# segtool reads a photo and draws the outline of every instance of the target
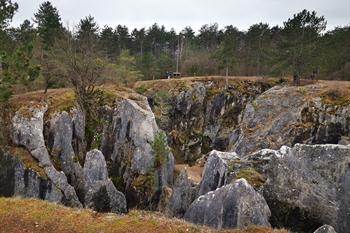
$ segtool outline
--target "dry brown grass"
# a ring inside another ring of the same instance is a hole
[[[30,117],[32,114],[30,110],[34,107],[40,107],[46,104],[48,108],[46,115],[51,116],[57,112],[66,111],[68,112],[75,106],[76,98],[75,94],[73,90],[68,88],[64,88],[60,89],[49,89],[45,95],[43,91],[38,91],[15,95],[11,98],[10,103],[14,111],[19,111],[23,117]],[[145,98],[137,93],[133,90],[125,87],[121,87],[113,85],[104,85],[97,88],[102,90],[105,96],[106,104],[112,104],[115,100],[129,99],[133,100],[138,103],[141,107],[145,108]]]
[[[348,82],[336,81],[323,81],[322,83],[324,87],[324,90],[320,95],[322,99],[323,103],[331,105],[349,105],[350,103],[350,85]]]
[[[199,184],[202,178],[202,174],[204,169],[204,167],[200,166],[197,164],[193,166],[190,166],[186,164],[177,164],[175,165],[175,169],[177,172],[181,172],[182,169],[186,169],[188,176],[188,178],[194,182],[194,183]]]
[[[180,91],[187,89],[197,82],[210,82],[214,84],[212,92],[218,91],[226,85],[226,77],[216,76],[205,76],[201,77],[186,77],[168,80],[166,79],[136,82],[132,89],[124,87],[119,87],[111,84],[98,87],[104,91],[108,100],[112,102],[116,99],[131,99],[135,101],[142,107],[144,107],[144,97],[139,94],[157,93],[162,90],[175,94]],[[68,111],[74,106],[76,98],[72,89],[66,88],[61,89],[50,89],[45,95],[42,90],[38,91],[15,95],[9,100],[14,111],[20,110],[23,116],[31,116],[30,108],[37,106],[38,108],[44,104],[48,104],[48,110],[47,115],[51,115],[57,112],[65,110]],[[314,88],[313,93],[316,93],[316,96],[327,97],[323,99],[328,103],[339,103],[346,104],[350,103],[350,82],[344,81],[331,81],[323,80],[319,81],[301,80],[302,84],[302,88],[310,89],[307,87],[311,86]],[[228,84],[239,88],[243,91],[254,83],[267,83],[272,86],[277,84],[280,78],[245,77],[227,77]],[[291,78],[284,78],[290,83]],[[334,92],[340,95],[333,95]],[[306,95],[308,90],[304,90]],[[135,90],[140,93],[136,93]]]
[[[144,81],[139,81],[134,84],[133,89],[142,94],[154,93],[160,90],[166,90],[173,93],[176,92],[181,91],[190,87],[195,83],[202,82],[212,82],[217,89],[224,88],[226,84],[226,80],[228,85],[238,86],[246,84],[251,84],[255,82],[261,82],[273,84],[279,80],[279,78],[265,78],[253,76],[234,76],[230,77],[216,76],[201,76],[199,77],[185,77],[173,79],[164,79]]]
[[[50,89],[45,95],[43,91],[37,91],[13,96],[10,100],[10,103],[14,111],[19,111],[24,116],[29,117],[31,116],[30,109],[34,107],[40,107],[47,103],[48,107],[47,114],[50,115],[64,110],[68,111],[73,107],[76,99],[74,92],[70,89],[65,88],[63,89]]]
[[[164,217],[159,213],[132,210],[128,215],[123,216],[112,214],[101,214],[89,210],[73,209],[42,201],[29,199],[0,198],[0,233],[32,232],[39,233],[55,232],[60,233],[62,232],[67,233],[71,232],[80,233],[98,233],[102,232],[107,233],[180,233],[197,233],[206,232],[211,233],[220,232],[208,228],[198,227],[177,219],[168,219]],[[282,230],[274,230],[269,228],[259,227],[252,227],[246,230],[240,230],[220,231],[227,233],[288,233],[288,231]]]

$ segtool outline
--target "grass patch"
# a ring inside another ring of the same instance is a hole
[[[182,232],[187,233],[200,233],[205,232],[212,233],[216,232],[229,233],[289,233],[285,230],[275,230],[263,227],[254,227],[244,230],[232,230],[218,231],[208,228],[195,226],[178,219],[168,219],[159,213],[133,210],[127,215],[122,216],[113,214],[103,214],[94,212],[89,210],[75,209],[69,208],[39,200],[26,199],[0,198],[0,208],[1,232],[13,233],[18,232],[34,232],[38,233],[51,232],[100,233],[100,232],[117,233],[178,233]]]
[[[76,97],[73,90],[69,89],[50,89],[45,95],[43,91],[32,92],[19,95],[16,95],[11,98],[10,103],[14,110],[19,112],[23,117],[30,118],[34,114],[30,111],[36,108],[40,108],[47,103],[48,109],[46,115],[50,117],[56,113],[59,112],[65,111],[69,112],[75,105]]]
[[[247,168],[239,171],[236,176],[235,179],[238,179],[243,178],[247,180],[247,182],[255,188],[260,188],[265,182],[265,178],[258,172],[255,169],[251,168]]]
[[[343,88],[337,87],[339,88],[331,88],[321,94],[321,98],[323,103],[329,105],[345,106],[350,104],[350,89]]]

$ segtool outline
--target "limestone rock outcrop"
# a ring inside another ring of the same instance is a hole
[[[282,145],[291,146],[297,143],[312,144],[337,144],[341,141],[343,136],[349,136],[350,130],[350,118],[348,117],[350,113],[350,105],[332,105],[324,102],[319,95],[323,87],[310,85],[305,87],[275,86],[257,97],[254,101],[246,105],[239,128],[239,134],[233,131],[232,136],[236,139],[230,143],[229,150],[237,152],[239,155],[244,156],[260,149],[279,149]]]
[[[108,174],[106,162],[104,156],[100,151],[95,149],[87,153],[85,162],[84,167],[84,174],[86,186],[85,187],[86,191],[85,198],[84,202],[87,207],[92,208],[100,212],[127,213],[127,205],[126,200],[124,194],[118,191],[115,187],[111,180],[108,178]]]
[[[58,171],[54,166],[50,158],[44,139],[43,130],[44,122],[44,115],[47,109],[47,105],[35,108],[30,108],[28,114],[31,116],[25,116],[18,112],[14,117],[12,121],[13,125],[14,134],[13,138],[16,145],[25,147],[31,154],[34,158],[38,160],[39,165],[43,167],[47,175],[52,182],[57,188],[63,192],[64,196],[64,202],[71,206],[82,207],[82,203],[80,202],[75,190],[68,182],[66,175],[62,172]]]
[[[157,159],[152,150],[152,144],[156,135],[160,132],[156,123],[154,115],[145,99],[140,103],[127,99],[120,102],[115,109],[111,110],[111,124],[106,126],[103,134],[108,135],[103,139],[102,146],[102,150],[106,157],[111,159],[115,175],[121,182],[126,194],[126,197],[131,206],[138,206],[143,207],[152,205],[158,202],[162,191],[165,186],[172,184],[173,180],[174,160],[172,153],[168,153]],[[156,159],[161,160],[161,166],[156,166]]]
[[[233,183],[225,186],[201,196],[194,201],[186,212],[184,218],[186,220],[195,224],[206,225],[220,229],[225,228],[244,228],[253,225],[270,226],[269,219],[271,213],[265,199],[250,186],[245,179],[239,179]]]
[[[297,144],[291,148],[285,147],[280,150],[275,152],[276,156],[273,156],[266,170],[266,174],[267,179],[262,192],[272,212],[271,224],[290,228],[295,231],[307,231],[314,230],[322,224],[328,224],[335,227],[337,232],[344,233],[350,229],[350,195],[350,147],[341,145],[311,145]]]
[[[239,158],[235,152],[220,152],[215,150],[210,153],[206,163],[203,173],[202,179],[200,185],[199,191],[199,195],[203,195],[211,191],[215,190],[228,183],[230,164],[234,162],[234,160],[239,160]]]
[[[0,150],[0,196],[10,197],[14,196],[18,196],[30,198],[34,198],[46,200],[52,202],[61,203],[63,199],[63,195],[61,191],[57,189],[47,177],[41,175],[37,172],[32,169],[27,167],[16,155],[8,151],[4,150]]]
[[[336,232],[332,226],[326,225],[324,225],[322,226],[315,231],[314,233],[336,233]]]
[[[63,111],[50,120],[50,124],[48,140],[48,147],[51,159],[56,162],[67,177],[68,182],[74,187],[80,200],[83,199],[84,191],[84,183],[83,170],[79,162],[79,157],[75,153],[72,145],[73,137],[73,123],[72,119],[67,112]]]
[[[172,194],[167,204],[166,209],[165,211],[168,216],[180,218],[184,215],[188,208],[195,199],[197,198],[198,194],[198,185],[194,184],[189,178],[186,170],[184,168],[180,173],[175,182],[173,188]]]

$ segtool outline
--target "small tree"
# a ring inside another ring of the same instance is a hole
[[[97,26],[92,17],[89,16],[81,20],[77,29],[77,33],[71,32],[67,32],[62,40],[57,42],[52,53],[53,60],[55,63],[55,69],[71,83],[77,98],[77,103],[85,115],[86,121],[85,133],[86,132],[87,149],[89,149],[93,142],[97,127],[100,121],[98,114],[98,108],[103,100],[103,94],[97,87],[104,82],[105,71],[108,64],[98,49],[96,40]],[[79,159],[83,161],[83,157]]]
[[[162,130],[155,135],[154,140],[152,146],[152,150],[154,154],[154,167],[157,168],[161,167],[167,159],[170,152],[170,150],[167,144],[167,137],[166,135]]]

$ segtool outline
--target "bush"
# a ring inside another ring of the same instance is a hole
[[[167,159],[170,152],[170,150],[167,144],[167,137],[166,135],[162,130],[155,135],[154,141],[152,145],[152,150],[154,154],[154,167],[157,168],[161,167]]]

